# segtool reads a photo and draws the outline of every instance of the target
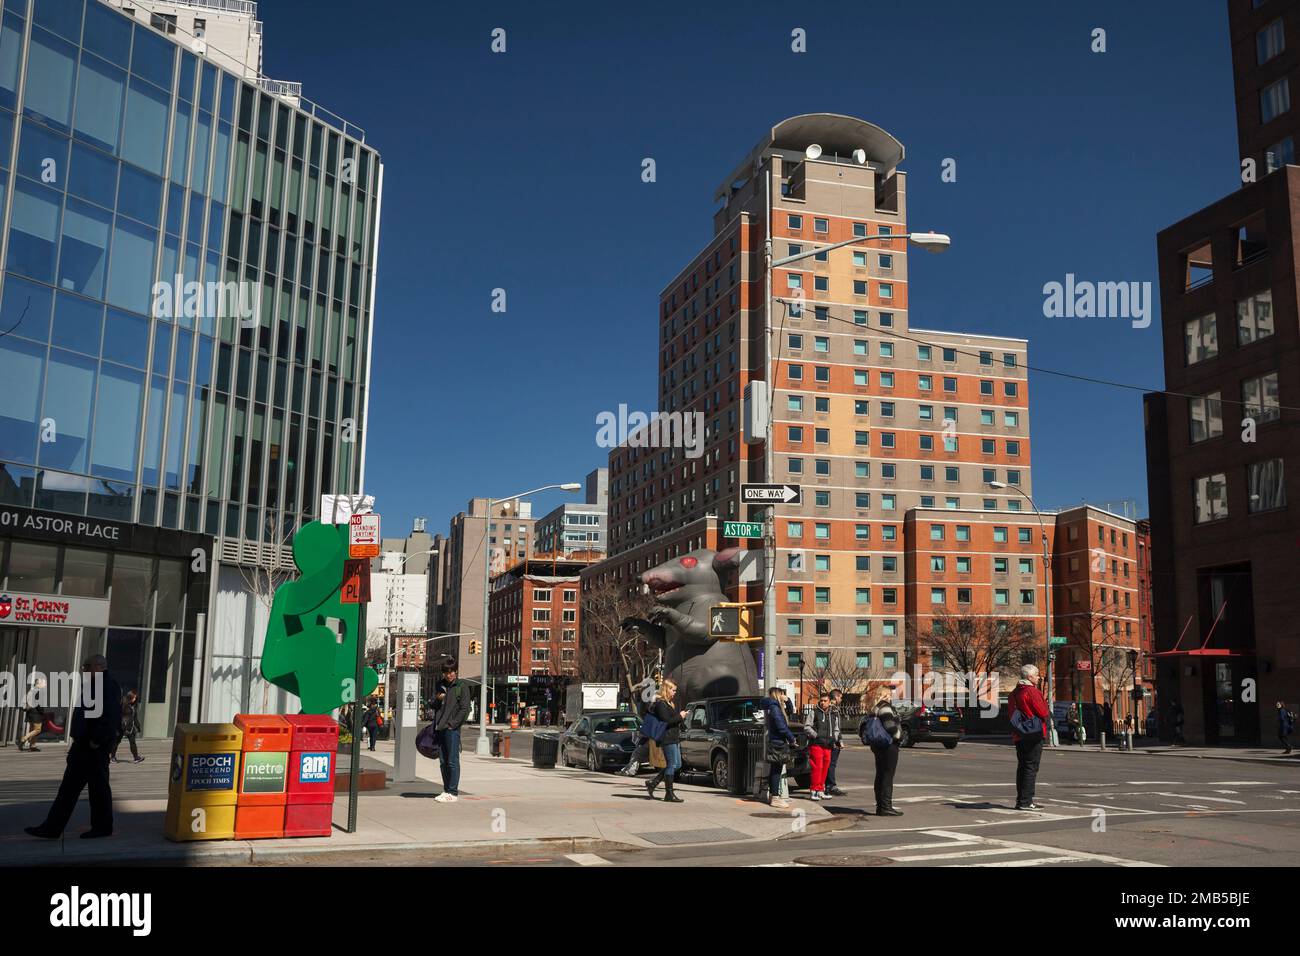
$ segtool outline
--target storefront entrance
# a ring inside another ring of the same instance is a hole
[[[39,674],[45,683],[45,695],[37,701],[46,711],[55,725],[67,729],[74,701],[68,698],[67,690],[76,686],[68,677],[79,673],[79,646],[83,628],[0,626],[0,666],[11,676],[15,698],[0,710],[0,741],[7,745],[17,740],[26,730],[24,716],[26,694],[32,687],[33,677]],[[56,684],[59,689],[58,693],[53,692]]]

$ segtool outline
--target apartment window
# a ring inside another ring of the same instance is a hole
[[[788,349],[792,351],[798,351],[802,350],[802,334],[788,334],[787,343]]]
[[[864,223],[858,223],[856,222],[852,224],[853,237],[863,237],[867,236],[867,225]]]
[[[816,444],[825,444],[829,443],[829,428],[814,428],[814,438]]]
[[[868,291],[868,284],[866,280],[853,280],[853,294],[863,296],[867,295]]]
[[[551,601],[551,589],[533,589],[533,601],[548,603]]]
[[[814,352],[825,353],[829,352],[829,341],[828,337],[822,336],[814,336]]]
[[[1032,530],[1029,528],[1022,528],[1018,528],[1018,543],[1025,544],[1032,544]]]
[[[1266,172],[1270,173],[1285,165],[1295,164],[1295,153],[1293,137],[1288,135],[1278,142],[1267,148],[1265,152]]]
[[[933,541],[943,541],[945,534],[945,526],[942,524],[932,524],[930,528],[930,539]]]
[[[857,461],[855,464],[855,478],[870,478],[870,462],[864,461]]]
[[[855,524],[855,540],[860,541],[866,541],[870,540],[870,526],[865,524]]]
[[[994,602],[995,606],[1000,606],[1004,607],[1009,605],[1009,589],[994,589]]]
[[[826,508],[830,506],[830,492],[825,490],[817,490],[815,493],[815,506],[821,508]]]
[[[797,231],[802,229],[802,217],[798,215],[788,215],[788,228],[793,231]]]
[[[1005,574],[1009,572],[1009,558],[1005,557],[995,557],[993,560],[993,567],[994,573],[1001,574]]]
[[[829,665],[830,656],[829,652],[823,651],[819,651],[815,653],[815,666],[820,669],[826,669]]]
[[[919,436],[919,447],[921,451],[933,451],[933,436],[929,434],[923,434]]]
[[[1018,394],[1018,383],[1010,381],[1004,382],[1004,396],[1010,398],[1015,398]]]
[[[1007,427],[1018,427],[1019,423],[1019,412],[1003,412],[1003,424]]]
[[[814,619],[814,633],[819,636],[829,636],[831,632],[831,622],[827,619]]]
[[[888,670],[897,667],[897,652],[886,652],[882,654],[883,667]],[[884,621],[885,636],[895,636],[896,633],[897,621]]]
[[[995,439],[981,439],[981,450],[983,454],[990,455],[995,454]]]
[[[1019,593],[1020,597],[1020,603],[1022,606],[1029,605],[1033,605],[1035,602],[1035,591],[1031,588],[1026,589],[1020,589]]]
[[[920,477],[922,481],[934,481],[934,467],[931,465],[922,465],[920,468]],[[930,436],[922,436],[923,439]]]
[[[919,361],[932,361],[932,347],[927,345],[919,345],[917,348],[917,357]]]
[[[855,416],[869,416],[869,400],[854,400],[854,412]],[[884,407],[882,404],[882,416],[884,416]],[[892,410],[891,413],[888,417],[892,417]]]
[[[1184,338],[1185,350],[1185,363],[1190,366],[1215,357],[1218,353],[1217,342],[1217,331],[1214,313],[1211,313],[1186,322]]]
[[[1008,540],[1008,528],[1004,526],[999,527],[994,527],[993,532],[993,540],[997,543],[1006,543]]]
[[[1015,368],[1017,365],[1017,358],[1015,353],[1003,353],[1003,365],[1007,368]]]
[[[532,620],[536,622],[549,622],[551,619],[551,612],[549,608],[534,608],[533,611]]]
[[[869,431],[859,431],[854,432],[855,437],[854,442],[856,447],[865,447],[869,446]],[[881,433],[882,447],[893,447],[892,441],[893,439],[892,433]]]
[[[803,377],[803,366],[795,364],[787,366],[787,375],[790,380],[795,381],[802,381]]]
[[[853,324],[865,326],[868,322],[868,314],[866,310],[856,309],[853,312]]]
[[[815,465],[815,472],[818,477],[828,477],[830,474],[830,461],[827,459],[814,459]]]
[[[897,528],[893,525],[882,525],[881,532],[882,536],[882,540],[889,542],[893,542],[897,540]]]
[[[870,568],[871,560],[869,555],[860,555],[855,557],[855,570],[858,572],[869,572]]]
[[[930,568],[932,573],[944,573],[946,569],[946,557],[937,555],[930,558]]]
[[[853,370],[853,384],[856,386],[866,387],[869,383],[869,374],[866,370],[858,369]]]
[[[800,395],[787,395],[787,410],[795,412],[803,412],[803,397]]]
[[[830,379],[830,371],[829,367],[823,366],[815,366],[815,381],[819,383],[829,383]]]
[[[856,355],[865,356],[869,355],[869,343],[865,340],[854,340],[853,347],[853,353]]]
[[[897,588],[882,588],[882,603],[889,605],[893,605],[897,603]]]
[[[819,586],[814,589],[815,603],[824,604],[830,602],[830,591],[829,587]]]
[[[870,605],[870,588],[860,587],[855,589],[855,603],[859,605]]]
[[[798,273],[789,273],[787,276],[787,285],[789,289],[798,289],[802,288],[802,275]]]
[[[1221,393],[1217,391],[1206,395],[1188,399],[1190,442],[1194,444],[1213,438],[1221,436],[1223,431]]]
[[[852,252],[852,262],[855,267],[866,267],[867,265],[866,252],[857,250]]]
[[[991,366],[993,363],[993,357],[991,352],[987,351],[980,351],[979,356],[979,363],[983,366]]]
[[[950,453],[957,453],[959,446],[959,440],[957,436],[944,436],[944,451]]]
[[[944,377],[943,382],[943,390],[947,393],[957,393],[957,379],[954,377]]]
[[[824,234],[829,232],[829,223],[827,219],[821,218],[814,218],[814,232]]]
[[[1274,331],[1272,308],[1271,290],[1264,290],[1237,303],[1238,334],[1238,344],[1244,346],[1273,335]]]
[[[787,635],[794,637],[802,636],[802,621],[799,619],[787,619]],[[801,654],[792,651],[789,655],[791,667],[798,667],[801,660]]]
[[[950,482],[957,482],[960,480],[959,475],[959,466],[945,466],[945,481]]]
[[[918,391],[932,391],[932,376],[928,375],[918,375]]]
[[[803,530],[803,523],[800,521],[787,521],[787,536],[790,538],[802,538]]]
[[[799,426],[788,426],[788,440],[792,443],[801,443],[803,440],[803,428]]]
[[[1226,477],[1222,472],[1194,479],[1194,521],[1198,524],[1217,520],[1228,516]]]
[[[946,588],[937,587],[931,589],[931,601],[932,605],[944,605],[946,602]]]
[[[896,448],[896,438],[894,433],[890,432],[880,432],[880,444],[882,448]],[[865,444],[865,442],[861,442],[860,444]]]
[[[988,484],[996,480],[996,469],[986,468],[982,470],[982,479],[983,483]]]
[[[1257,64],[1264,64],[1284,51],[1285,43],[1282,18],[1278,18],[1257,32]]]
[[[878,296],[883,299],[893,299],[893,284],[882,282],[878,284]]]
[[[814,276],[814,291],[823,292],[829,292],[829,277],[823,276]]]
[[[790,458],[788,461],[788,471],[793,474],[801,474],[803,470],[803,461],[799,458]]]
[[[981,409],[980,414],[980,425],[992,426],[995,424],[994,417],[994,411],[991,409]]]
[[[926,404],[922,404],[918,406],[918,418],[922,421],[933,421],[934,417],[934,406]]]
[[[576,590],[568,589],[563,591],[563,599],[564,603],[572,603],[576,602],[576,597],[577,593]]]
[[[1018,457],[1020,452],[1020,442],[1017,440],[1008,440],[1006,443],[1006,454],[1011,457]]]
[[[788,586],[786,597],[789,604],[798,604],[802,603],[803,595],[803,591],[802,587],[796,586]]]
[[[1267,123],[1290,110],[1290,104],[1289,85],[1288,78],[1284,77],[1266,87],[1260,92],[1261,122]]]
[[[1018,559],[1018,571],[1022,574],[1032,574],[1034,569],[1033,566],[1034,562],[1033,558],[1022,557]]]
[[[855,492],[855,507],[859,509],[870,509],[870,493],[864,492]]]
[[[823,540],[830,538],[830,525],[827,523],[822,523],[820,522],[815,524],[815,538]]]
[[[960,510],[960,499],[957,497],[950,497],[945,497],[945,508],[949,510]]]
[[[857,669],[864,670],[870,670],[871,666],[871,652],[856,651],[855,654],[855,665]],[[869,626],[869,621],[865,622],[857,622],[860,624],[865,623]]]
[[[892,312],[880,312],[878,315],[878,325],[882,328],[892,328],[894,325],[894,317]]]
[[[829,315],[828,307],[824,306],[814,306],[814,319],[819,322],[824,322],[828,321]]]
[[[1283,459],[1272,459],[1250,464],[1247,469],[1247,480],[1249,499],[1248,512],[1255,513],[1279,509],[1286,506],[1286,497],[1283,476]]]
[[[879,353],[881,357],[888,358],[894,357],[894,343],[887,341],[879,343]]]
[[[1006,480],[1009,485],[1017,486],[1021,484],[1021,472],[1017,469],[1009,469],[1006,473]]]
[[[970,525],[957,525],[955,531],[955,537],[957,542],[970,542]]]
[[[1275,421],[1280,417],[1280,406],[1278,388],[1278,374],[1274,372],[1255,378],[1242,381],[1241,392],[1245,414],[1260,423]]]
[[[881,254],[878,256],[879,268],[882,270],[892,270],[892,255],[888,254]]]

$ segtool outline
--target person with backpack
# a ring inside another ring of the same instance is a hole
[[[786,766],[791,760],[791,748],[797,744],[797,738],[790,729],[786,716],[785,701],[786,697],[785,690],[779,686],[772,686],[762,704],[768,736],[767,760],[769,765],[769,778],[768,782],[769,804],[777,809],[788,809],[790,804],[781,793],[781,785]]]
[[[1278,737],[1284,748],[1284,756],[1289,754],[1293,751],[1289,741],[1289,736],[1294,730],[1296,715],[1288,709],[1283,701],[1277,701],[1276,705],[1278,720]]]
[[[672,703],[678,686],[673,680],[665,679],[660,686],[657,697],[648,709],[643,726],[643,731],[652,743],[651,748],[652,761],[658,763],[654,760],[656,748],[662,751],[664,765],[654,777],[647,781],[645,785],[650,799],[654,799],[654,791],[661,782],[665,784],[664,802],[679,803],[685,802],[674,794],[674,778],[681,766],[680,745],[680,726],[688,715],[686,710],[676,711]]]
[[[833,749],[836,724],[831,713],[829,693],[821,692],[818,697],[817,706],[804,721],[809,741],[809,757],[811,768],[810,800],[819,801],[830,799],[830,795],[826,794],[826,781]]]
[[[109,760],[113,763],[118,763],[117,752],[124,738],[128,741],[133,758],[136,763],[142,762],[145,758],[139,753],[137,745],[137,736],[141,731],[138,712],[138,704],[139,696],[137,691],[133,689],[127,692],[121,700],[121,721],[120,730],[113,747]]]
[[[1034,803],[1036,778],[1048,729],[1049,710],[1038,686],[1039,669],[1033,664],[1026,664],[1021,669],[1021,676],[1008,701],[1008,707],[1013,739],[1017,754],[1016,790],[1017,794],[1015,809],[1030,811],[1041,809]]]
[[[458,677],[458,663],[452,659],[443,665],[443,690],[437,695],[440,702],[434,723],[435,732],[438,738],[440,767],[444,791],[435,798],[438,803],[457,802],[460,774],[461,727],[468,717],[471,709],[473,693],[469,685]]]
[[[899,757],[902,732],[902,720],[892,705],[889,688],[881,688],[874,704],[870,706],[859,728],[860,737],[863,743],[871,748],[875,763],[874,790],[877,816],[901,816],[903,812],[892,807],[893,783]]]

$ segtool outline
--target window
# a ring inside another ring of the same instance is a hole
[[[829,233],[829,223],[827,219],[821,218],[814,218],[814,233]]]
[[[799,652],[789,652],[788,655],[789,666],[793,669],[798,669],[803,665],[802,654]],[[789,624],[797,624],[801,622],[791,620]]]
[[[922,481],[934,481],[934,466],[930,465],[922,465],[920,468],[920,477]]]
[[[830,591],[829,587],[819,586],[815,588],[815,602],[819,604],[830,603]]]
[[[863,524],[855,524],[855,540],[862,541],[866,541],[870,540],[870,526]]]
[[[1006,443],[1006,454],[1011,457],[1018,457],[1020,452],[1020,442],[1017,440],[1008,440]]]
[[[829,412],[829,398],[824,396],[816,396],[814,402],[816,412]]]
[[[869,400],[854,400],[854,412],[855,416],[869,416]],[[882,416],[884,413],[882,407]],[[892,417],[892,410],[890,417]]]
[[[1247,465],[1247,481],[1249,498],[1248,511],[1254,513],[1279,509],[1286,506],[1286,499],[1282,459],[1273,459]]]
[[[885,669],[897,668],[897,652],[886,652],[882,654],[883,665]],[[897,621],[886,621],[884,624],[886,636],[893,636],[896,632]]]
[[[819,651],[815,653],[815,666],[820,669],[824,669],[828,667],[830,657],[829,652],[823,651]]]
[[[855,267],[866,267],[867,263],[866,258],[866,251],[854,250],[852,254],[852,262]]]
[[[1009,469],[1006,473],[1006,480],[1009,485],[1017,486],[1021,484],[1021,472],[1017,469]]]
[[[946,589],[941,587],[936,587],[931,589],[931,605],[944,605],[946,602]]]
[[[894,316],[892,312],[880,312],[878,318],[878,323],[881,328],[892,328],[894,325]]]
[[[802,335],[792,333],[788,335],[787,345],[789,350],[797,351],[802,349]]]
[[[869,383],[869,378],[867,370],[857,369],[853,370],[853,384],[856,386],[867,386]]]
[[[919,436],[919,447],[921,451],[933,451],[933,436],[929,434],[923,434]]]
[[[933,541],[943,541],[944,539],[945,526],[942,524],[932,524],[930,530],[930,539]]]
[[[1191,443],[1196,443],[1221,436],[1223,431],[1221,399],[1221,394],[1216,391],[1203,396],[1189,399],[1189,426]]]
[[[944,573],[946,569],[946,557],[939,555],[930,557],[931,573]]]
[[[870,493],[864,492],[855,492],[855,507],[859,509],[870,509]]]
[[[918,390],[923,391],[932,391],[932,376],[928,375],[918,375]]]
[[[815,443],[820,444],[825,444],[829,443],[829,428],[814,428],[814,433]]]
[[[959,466],[945,466],[945,481],[950,482],[957,482],[960,480],[959,475]]]
[[[870,670],[871,666],[871,652],[857,651],[855,654],[855,667],[861,670]],[[867,624],[869,627],[870,621],[861,622],[860,620],[859,624]]]
[[[1284,51],[1285,43],[1282,18],[1278,18],[1257,32],[1256,42],[1257,50],[1257,64],[1264,64]]]
[[[1194,522],[1200,524],[1228,517],[1226,477],[1222,472],[1194,479]]]
[[[868,314],[866,310],[856,309],[853,312],[853,324],[866,326],[868,322]]]
[[[1264,88],[1260,93],[1261,123],[1267,123],[1288,111],[1290,107],[1289,84],[1287,78],[1284,77],[1276,82]]]
[[[1295,163],[1295,153],[1293,137],[1288,135],[1278,142],[1267,148],[1265,152],[1266,172],[1270,173],[1285,165],[1291,165]]]
[[[802,412],[803,408],[803,397],[800,395],[792,395],[787,395],[787,410],[795,412]]]
[[[798,426],[788,426],[788,440],[792,443],[801,443],[803,440],[803,428]]]
[[[826,490],[815,490],[814,502],[815,506],[821,508],[828,508],[830,505],[830,492]]]
[[[987,351],[980,351],[979,356],[979,363],[983,366],[991,366],[993,363],[993,357],[991,352]]]
[[[917,357],[919,361],[932,361],[932,347],[927,345],[919,345],[917,349]]]
[[[802,603],[803,597],[803,591],[802,587],[796,586],[788,586],[786,596],[788,603],[795,604]]]
[[[802,217],[798,215],[788,215],[787,225],[790,230],[794,231],[798,231],[802,229]]]
[[[856,222],[852,224],[853,237],[865,237],[867,234],[867,225],[864,223],[858,223]]]
[[[1003,412],[1003,423],[1005,427],[1018,427],[1019,421],[1019,412]]]
[[[945,377],[943,380],[943,390],[947,393],[957,393],[957,379],[954,377]]]
[[[869,572],[871,563],[869,555],[861,555],[855,557],[855,570],[859,572]]]
[[[893,388],[895,383],[895,377],[893,372],[888,372],[882,371],[879,376],[880,382],[880,387],[885,388]]]
[[[822,336],[814,336],[814,351],[816,352],[825,353],[829,351],[829,341],[828,337]]]
[[[1035,590],[1031,588],[1022,588],[1019,592],[1021,605],[1033,605],[1035,602]]]
[[[881,506],[883,511],[892,511],[896,509],[896,496],[893,494],[883,494],[881,497]]]
[[[869,354],[869,343],[865,340],[854,340],[853,347],[853,354],[858,355],[865,356]]]
[[[1004,396],[1011,398],[1017,397],[1018,393],[1018,383],[1010,381],[1004,382]]]
[[[993,540],[997,543],[1006,543],[1008,540],[1008,528],[1004,526],[995,526],[993,529]]]
[[[1278,374],[1274,372],[1260,377],[1243,381],[1241,389],[1244,415],[1250,416],[1260,423],[1277,420],[1280,416],[1280,406],[1278,388]]]
[[[882,282],[878,284],[878,294],[881,299],[893,299],[893,284]]]
[[[815,366],[815,381],[819,383],[828,383],[830,380],[830,371],[829,367],[823,366]]]
[[[793,474],[800,474],[803,470],[803,461],[799,458],[790,458],[788,461],[788,471]]]
[[[1032,544],[1032,529],[1023,527],[1017,529],[1018,531],[1018,543],[1025,544]]]
[[[869,432],[859,430],[854,433],[855,437],[854,442],[856,447],[865,447],[869,445]],[[882,445],[885,447],[893,447],[892,442],[892,434],[888,433],[882,433]]]
[[[882,588],[882,603],[889,605],[893,605],[897,603],[897,588]]]
[[[994,589],[994,604],[997,606],[1009,606],[1009,589]]]
[[[853,280],[853,295],[866,295],[868,292],[868,284],[866,280]]]
[[[1237,302],[1238,344],[1244,346],[1273,335],[1274,331],[1272,308],[1271,290],[1265,290]]]
[[[896,447],[896,438],[894,433],[890,432],[880,432],[880,443],[882,448],[892,448]]]
[[[870,605],[870,588],[862,587],[855,588],[855,603],[858,605]]]
[[[855,464],[855,478],[870,478],[870,462],[864,461],[857,461]]]
[[[814,291],[825,292],[829,291],[829,278],[824,276],[814,276]]]
[[[802,538],[803,528],[803,523],[800,521],[787,521],[787,536],[790,538]]]
[[[970,542],[970,525],[956,525],[956,541],[961,542]]]
[[[993,567],[994,573],[1001,574],[1005,574],[1009,572],[1009,558],[1005,557],[994,557],[993,562]]]
[[[882,570],[887,573],[893,573],[897,571],[897,564],[898,560],[897,556],[882,556]]]
[[[830,538],[830,527],[828,523],[819,523],[821,522],[815,524],[815,538],[824,540]]]
[[[1018,571],[1022,574],[1032,574],[1034,561],[1033,558],[1022,557],[1018,559]]]
[[[827,459],[814,459],[815,465],[815,472],[817,476],[822,477],[830,476],[830,461]]]
[[[971,558],[960,556],[956,558],[956,569],[958,573],[967,574],[971,573]]]
[[[1185,322],[1184,340],[1185,350],[1185,364],[1192,365],[1212,358],[1218,355],[1215,315],[1211,313]]]

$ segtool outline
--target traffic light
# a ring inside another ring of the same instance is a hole
[[[471,640],[469,643],[469,655],[476,655],[480,653],[480,642],[477,640]]]

